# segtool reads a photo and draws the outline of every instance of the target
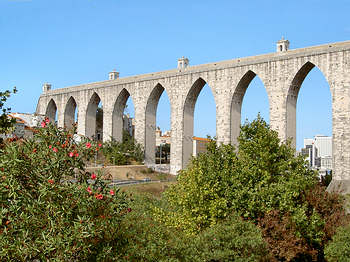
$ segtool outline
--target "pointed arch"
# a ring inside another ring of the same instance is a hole
[[[71,95],[66,104],[64,114],[64,127],[68,128],[72,128],[75,123],[75,116],[77,108],[77,104],[76,101],[73,96],[72,97]]]
[[[86,113],[86,120],[85,125],[86,129],[85,133],[87,137],[92,138],[94,138],[96,135],[96,115],[98,106],[101,101],[100,97],[99,96],[96,92],[94,92],[89,101]]]
[[[112,137],[117,141],[122,141],[123,133],[123,116],[124,110],[126,106],[127,101],[130,96],[130,94],[128,90],[124,88],[123,88],[119,94],[115,102],[113,110],[112,121]]]
[[[51,99],[48,104],[47,106],[45,115],[48,117],[51,123],[55,123],[56,119],[57,107],[56,102],[52,99]]]
[[[147,100],[145,115],[145,162],[150,164],[154,164],[155,162],[156,135],[155,130],[156,132],[156,116],[158,104],[161,96],[165,89],[159,82],[153,89],[150,94]]]
[[[248,70],[242,77],[238,83],[234,91],[231,102],[231,113],[230,111],[231,116],[230,119],[231,119],[230,123],[231,125],[230,129],[231,141],[232,145],[237,143],[237,138],[239,135],[240,131],[241,119],[242,105],[244,97],[248,88],[250,84],[257,75],[256,73],[251,70]],[[265,89],[266,93],[267,93],[266,87]],[[267,94],[268,99],[269,101],[269,97]]]
[[[297,102],[300,89],[305,79],[312,69],[316,67],[321,72],[323,76],[325,76],[323,72],[313,62],[307,61],[298,71],[293,78],[289,86],[285,102],[286,104],[286,137],[292,140],[292,146],[296,147],[296,114]],[[326,78],[327,83],[329,84]]]
[[[183,151],[182,156],[183,160],[182,162],[184,167],[186,166],[192,155],[193,151],[193,144],[192,139],[194,131],[194,111],[196,102],[199,95],[204,86],[207,84],[203,78],[199,77],[192,85],[189,91],[186,96],[184,103],[183,114],[183,138],[182,145]]]

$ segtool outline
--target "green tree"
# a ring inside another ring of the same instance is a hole
[[[277,132],[270,129],[269,125],[259,116],[255,121],[243,124],[238,140],[238,148],[228,145],[217,145],[216,140],[209,143],[207,152],[192,160],[187,169],[181,171],[178,177],[178,183],[172,186],[165,194],[168,204],[167,208],[155,208],[158,219],[171,227],[184,230],[191,235],[197,235],[209,228],[214,227],[224,219],[234,214],[238,215],[247,220],[252,221],[261,228],[264,238],[268,243],[271,254],[278,260],[287,261],[298,259],[305,261],[324,260],[324,246],[334,233],[337,227],[346,223],[347,217],[344,210],[344,200],[340,195],[327,193],[324,187],[320,186],[315,172],[307,168],[305,161],[301,156],[295,156],[295,150],[291,147],[289,142],[283,143],[279,140]]]
[[[15,119],[12,119],[7,116],[7,115],[11,109],[12,108],[7,108],[5,107],[5,103],[10,96],[11,95],[11,91],[9,90],[7,90],[3,92],[0,92],[0,111],[2,111],[1,115],[0,116],[0,134],[4,134],[9,133],[15,122]],[[14,86],[12,93],[16,93],[18,91],[17,90]]]
[[[252,122],[244,124],[241,129],[238,150],[231,145],[223,145],[217,146],[216,141],[212,141],[208,147],[208,152],[193,159],[188,168],[180,172],[177,183],[165,193],[173,212],[170,216],[164,214],[165,221],[170,225],[181,227],[190,232],[197,232],[206,227],[216,224],[218,220],[222,219],[234,212],[247,219],[251,219],[255,221],[266,212],[276,209],[286,212],[294,212],[300,201],[301,194],[304,190],[313,186],[316,182],[315,173],[307,168],[302,157],[296,157],[289,143],[281,143],[276,132],[270,129],[264,120],[260,116]]]
[[[103,144],[102,152],[107,159],[114,165],[126,165],[131,163],[131,161],[142,162],[144,159],[144,153],[141,145],[135,141],[135,139],[125,130],[123,130],[122,142],[119,142],[113,139]]]

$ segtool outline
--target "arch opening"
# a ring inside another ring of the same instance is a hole
[[[91,97],[87,108],[86,115],[86,133],[85,131],[86,136],[95,140],[102,140],[103,138],[102,132],[103,128],[103,106],[100,97],[96,94],[98,93],[94,93]]]
[[[54,100],[52,99],[51,99],[46,109],[46,114],[45,112],[46,117],[48,117],[51,123],[57,123],[57,106]]]
[[[323,175],[332,169],[332,160],[333,156],[332,147],[332,96],[330,91],[330,87],[324,75],[316,65],[310,62],[306,62],[299,70],[293,79],[288,91],[286,105],[287,112],[286,118],[287,122],[286,131],[287,138],[292,139],[292,144],[301,154],[305,155],[310,167],[320,170],[320,174]]]
[[[71,96],[67,102],[65,109],[64,116],[64,127],[70,129],[75,125],[77,125],[78,121],[77,114],[77,104],[74,98]]]
[[[129,92],[124,88],[120,93],[115,102],[113,111],[112,120],[112,138],[120,142],[123,140],[123,133],[125,137],[126,133],[127,134],[132,137],[134,137],[134,125],[133,121],[134,117],[134,107],[132,99]]]
[[[195,81],[187,95],[185,100],[183,114],[183,146],[182,144],[183,152],[183,168],[187,165],[192,156],[196,156],[200,153],[206,150],[206,146],[209,141],[206,137],[208,135],[213,137],[216,136],[216,106],[213,94],[209,85],[201,78],[200,78]]]
[[[249,70],[241,79],[238,84],[235,90],[232,98],[231,107],[231,144],[236,144],[240,131],[240,126],[245,123],[246,120],[251,121],[255,119],[258,114],[267,122],[269,122],[269,98],[263,83],[259,77],[253,71]]]
[[[157,84],[152,91],[147,101],[146,107],[145,122],[145,162],[148,164],[162,164],[169,163],[170,159],[170,138],[171,138],[169,130],[170,126],[170,112],[169,110],[170,106],[169,99],[164,88],[161,84]],[[166,131],[166,127],[168,132],[161,132]],[[165,116],[167,113],[168,117]]]

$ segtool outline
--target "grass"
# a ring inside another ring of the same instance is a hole
[[[151,195],[156,198],[160,198],[163,192],[170,186],[176,182],[155,182],[153,183],[149,183],[141,184],[126,186],[121,188],[121,191],[128,193],[137,194],[146,194]]]

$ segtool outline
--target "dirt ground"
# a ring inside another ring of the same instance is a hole
[[[106,179],[123,180],[140,180],[145,178],[149,178],[152,180],[173,181],[175,180],[175,176],[169,174],[159,173],[155,172],[149,168],[143,165],[129,165],[125,166],[116,166],[94,167],[88,167],[86,171],[92,172],[96,172],[100,170]]]

